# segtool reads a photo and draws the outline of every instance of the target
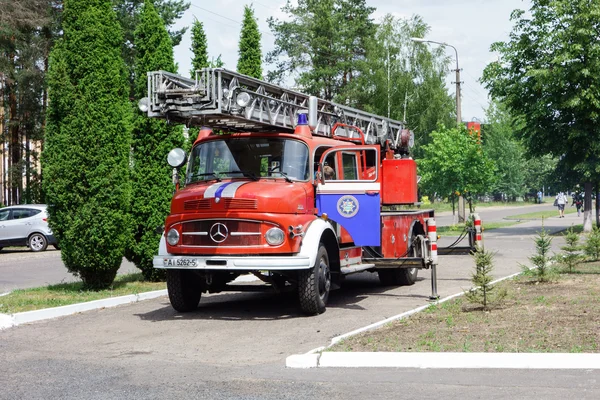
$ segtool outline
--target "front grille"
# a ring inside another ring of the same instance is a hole
[[[201,220],[182,223],[182,244],[185,246],[209,246],[213,247],[220,246],[257,246],[263,244],[261,229],[261,223],[256,221],[228,220]]]
[[[184,202],[184,211],[208,210],[212,208],[216,210],[221,209],[246,209],[253,210],[257,209],[257,199],[229,198],[221,198],[218,203],[212,198],[207,198],[209,199],[189,200]]]
[[[229,209],[257,209],[257,199],[228,198],[224,198],[226,199],[221,199],[223,204],[224,208]]]
[[[210,209],[210,199],[204,199],[200,200],[186,201],[184,203],[184,211],[203,210]]]

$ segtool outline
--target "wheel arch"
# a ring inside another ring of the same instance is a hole
[[[323,242],[326,247],[330,264],[337,259],[337,265],[339,269],[339,248],[335,232],[330,222],[329,222],[319,218],[311,222],[306,231],[301,244],[299,255],[309,257],[309,265],[314,265],[319,247],[319,243]]]

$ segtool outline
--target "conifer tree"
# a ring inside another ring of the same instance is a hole
[[[149,280],[157,280],[164,279],[164,272],[153,268],[152,259],[157,254],[161,234],[156,229],[162,225],[168,213],[172,193],[171,170],[166,161],[167,154],[173,148],[183,146],[183,137],[181,127],[170,125],[164,120],[150,119],[139,110],[135,112],[132,140],[132,181],[133,193],[131,210],[133,223],[133,240],[126,253],[127,258],[142,270],[144,277]],[[147,72],[157,70],[176,71],[171,40],[164,24],[150,0],[146,0],[140,15],[140,23],[134,33],[134,44],[136,48],[135,71],[135,95],[137,99],[147,96]]]
[[[237,65],[237,72],[259,79],[262,79],[262,58],[260,45],[261,35],[258,29],[258,25],[252,8],[246,5],[244,9],[244,16],[239,45],[239,57]]]
[[[81,278],[87,288],[100,289],[110,286],[121,264],[129,234],[128,210],[131,192],[129,177],[129,161],[131,126],[131,108],[128,98],[129,90],[125,65],[121,55],[122,34],[110,0],[65,0],[63,11],[63,38],[58,41],[51,53],[48,78],[49,104],[47,119],[46,144],[42,157],[45,190],[49,207],[49,223],[61,246],[61,257],[68,270]]]
[[[207,40],[205,32],[204,33],[203,23],[196,19],[192,25],[191,34],[192,44],[190,49],[193,55],[192,62],[192,68],[189,75],[193,78],[195,77],[195,71],[200,69],[209,67],[209,61],[207,45]]]

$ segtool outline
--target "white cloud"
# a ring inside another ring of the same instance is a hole
[[[469,120],[473,118],[484,119],[484,108],[488,105],[487,91],[476,81],[480,78],[486,64],[497,57],[488,51],[493,42],[507,39],[513,23],[509,20],[511,12],[516,8],[529,9],[531,0],[370,0],[367,5],[378,8],[373,17],[377,20],[388,13],[398,17],[408,17],[415,14],[420,15],[432,29],[426,39],[450,43],[457,48],[459,56],[459,65],[462,70],[461,79],[464,83],[462,87],[462,110],[463,120]],[[264,55],[274,47],[274,39],[268,27],[267,18],[285,19],[286,15],[280,11],[286,0],[266,0],[242,2],[234,0],[224,0],[211,2],[191,0],[192,5],[175,27],[191,26],[194,16],[204,23],[204,28],[207,36],[209,55],[216,58],[220,53],[226,68],[235,69],[237,62],[238,45],[244,6],[252,2],[262,35],[262,51]],[[191,45],[189,29],[181,44],[175,48],[175,57],[181,73],[187,74],[190,69],[191,53],[189,49]],[[454,93],[454,73],[448,73],[448,89]],[[448,49],[450,56],[454,57],[454,50]]]

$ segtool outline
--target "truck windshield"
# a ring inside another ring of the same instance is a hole
[[[197,145],[192,151],[187,170],[186,183],[218,179],[248,177],[254,179],[265,177],[304,181],[309,179],[308,146],[299,140],[280,138],[227,138],[222,140],[214,140]]]

